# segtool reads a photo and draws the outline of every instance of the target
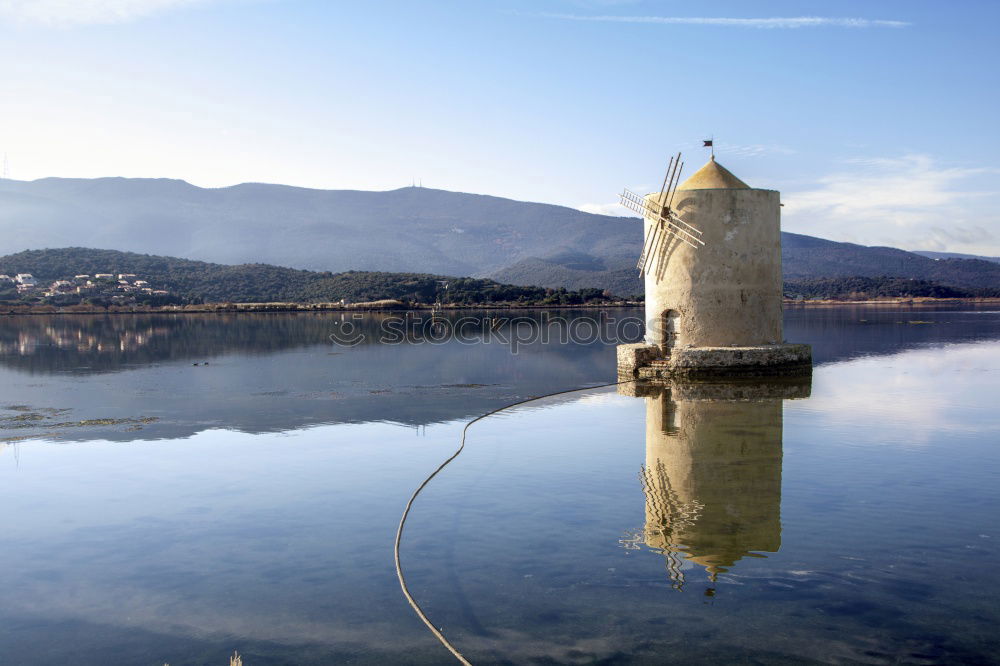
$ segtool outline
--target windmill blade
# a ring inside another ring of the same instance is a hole
[[[656,210],[650,202],[646,198],[631,191],[626,188],[620,196],[620,204],[629,209],[640,214],[645,218],[650,217],[657,218],[661,216],[660,211]]]
[[[683,170],[684,163],[678,160],[679,164],[676,172],[676,176],[669,191],[667,202],[667,208],[671,207],[676,190],[680,182],[680,177]],[[678,154],[679,159],[680,154]]]
[[[674,172],[668,175],[666,195],[661,194],[660,200],[643,197],[625,188],[620,196],[620,204],[640,214],[645,218],[661,219],[680,233],[696,243],[704,244],[700,239],[702,232],[679,217],[672,209],[670,205],[675,194],[684,163],[676,162]]]
[[[665,175],[663,184],[660,192],[662,196],[666,188],[670,173],[673,166],[674,160],[671,156]]]
[[[661,221],[658,227],[658,232],[651,246],[649,254],[645,258],[641,273],[647,273],[649,266],[668,240],[675,238],[696,247],[688,241],[674,232],[671,228],[668,227]]]
[[[658,224],[651,229],[651,235],[652,237],[649,252],[643,257],[639,266],[640,274],[645,275],[648,271],[648,266],[651,260],[655,255],[656,249],[659,245],[663,232],[662,226]]]
[[[642,205],[644,209],[646,217],[650,217],[661,220],[687,239],[704,246],[704,242],[699,238],[702,234],[701,230],[688,223],[678,216],[668,205],[664,205],[649,199],[642,199]],[[636,199],[638,199],[638,195],[631,193]]]
[[[694,247],[697,247],[678,234],[674,230],[661,223],[661,232],[652,247],[650,254],[647,258],[648,262],[652,263],[653,259],[658,256],[667,242],[671,239],[675,238],[684,242]],[[644,266],[643,272],[647,272],[647,267]]]
[[[654,217],[657,221],[666,226],[671,233],[678,236],[679,239],[695,248],[706,243],[700,239],[701,232],[681,220],[682,224],[682,225],[677,224],[676,220],[680,220],[673,212],[668,210],[665,214]],[[686,227],[690,227],[695,233],[690,232]]]
[[[681,153],[679,152],[676,157],[676,159],[672,158],[671,161],[674,169],[669,174],[669,181],[666,189],[667,197],[663,198],[666,203],[670,197],[670,193],[673,187],[675,181],[675,177],[679,176],[679,169],[681,165]]]
[[[647,236],[647,242],[641,255],[637,267],[643,273],[647,272],[649,263],[657,254],[668,239],[675,239],[684,243],[695,249],[705,244],[699,239],[689,240],[686,236],[682,235],[683,231],[670,226],[663,220],[658,220]]]
[[[671,220],[678,226],[688,230],[692,234],[696,234],[697,236],[691,236],[692,239],[704,245],[704,242],[699,238],[702,234],[701,230],[698,229],[685,221],[672,211],[670,211],[669,214]]]
[[[658,230],[657,226],[651,225],[649,231],[645,236],[643,249],[637,263],[636,268],[643,270],[643,266],[645,265],[646,258],[649,253]]]
[[[654,223],[657,234],[662,230],[679,239],[694,248],[705,244],[698,236],[691,233],[684,227],[691,227],[686,222],[682,227],[673,220],[677,216],[667,209],[626,189],[620,196],[622,205],[641,214],[643,218]],[[637,268],[641,268],[649,254],[651,250],[651,242],[655,234],[647,234]],[[701,233],[695,229],[698,235]]]
[[[661,224],[655,223],[651,228],[647,236],[648,244],[641,255],[636,267],[640,270],[640,274],[646,274],[647,266],[650,257],[652,257],[656,246],[658,245],[662,231]]]
[[[658,195],[641,196],[625,188],[619,196],[621,205],[642,216],[643,220],[650,223],[637,264],[641,274],[645,274],[653,258],[665,247],[665,243],[675,239],[684,243],[695,249],[705,245],[701,230],[681,218],[672,208],[684,166],[681,160],[682,155],[679,151],[676,156],[670,158],[664,180]]]
[[[646,203],[645,199],[625,188],[620,196],[620,204],[642,215],[643,219],[655,219]],[[645,235],[643,248],[637,263],[636,268],[642,270],[646,257],[649,253],[652,242],[656,235],[657,230],[656,226],[651,226],[649,232]]]
[[[672,212],[661,204],[645,197],[643,197],[625,188],[619,196],[621,205],[640,214],[647,219],[662,219],[673,224],[668,218]]]
[[[643,207],[636,205],[628,205],[629,208],[643,214],[644,219],[659,223],[666,226],[670,232],[676,235],[683,241],[693,247],[706,244],[700,239],[701,232],[692,226],[688,224],[671,212],[662,214],[650,207]],[[679,220],[681,224],[676,223]]]
[[[644,199],[626,188],[619,196],[621,205],[634,211],[639,213],[645,217],[646,213],[646,208]]]
[[[663,187],[661,187],[660,196],[657,200],[658,204],[662,205],[666,204],[671,197],[671,192],[680,161],[680,152],[676,158],[672,157],[665,178]]]
[[[691,247],[696,249],[705,244],[701,239],[692,236],[683,229],[677,227],[664,219],[661,222],[668,233]]]
[[[647,216],[657,219],[661,219],[672,227],[676,227],[677,231],[693,241],[704,244],[699,238],[702,234],[701,230],[685,221],[670,208],[652,201],[646,201],[646,209]]]

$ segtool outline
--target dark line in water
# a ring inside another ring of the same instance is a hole
[[[400,545],[405,524],[414,501],[431,480],[456,458],[460,455],[464,448],[468,429],[477,422],[498,413],[517,406],[554,396],[620,385],[640,381],[636,379],[627,380],[561,391],[518,401],[485,413],[469,421],[463,428],[459,448],[423,481],[411,496],[406,505],[397,529],[394,546],[394,555],[396,571],[403,594],[415,612],[441,644],[450,651],[459,662],[467,666],[472,665],[448,640],[443,634],[430,620],[410,593],[403,573],[400,555]]]

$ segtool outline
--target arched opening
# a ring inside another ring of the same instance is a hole
[[[661,341],[661,348],[664,354],[668,355],[675,344],[679,325],[679,313],[675,310],[669,309],[662,312],[660,324],[662,332]]]

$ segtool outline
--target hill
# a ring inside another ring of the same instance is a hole
[[[589,289],[573,291],[501,284],[492,280],[427,274],[349,271],[340,273],[306,271],[263,264],[225,265],[171,257],[86,248],[62,248],[27,251],[0,257],[0,275],[30,273],[44,285],[56,280],[71,279],[76,274],[119,273],[133,274],[183,302],[336,302],[342,299],[352,302],[392,299],[421,303],[433,303],[438,299],[450,303],[576,304],[604,299],[601,290]],[[17,294],[5,293],[0,285],[0,298],[15,299]],[[63,302],[75,300],[60,295]],[[75,301],[87,300],[85,295]]]
[[[179,180],[107,178],[91,179],[48,178],[29,182],[0,179],[0,254],[35,248],[89,245],[145,254],[168,255],[219,264],[288,266],[315,271],[366,271],[487,277],[502,283],[573,289],[591,287],[629,296],[642,291],[634,263],[641,249],[641,226],[636,219],[593,215],[566,207],[416,187],[383,192],[311,189],[252,183],[217,189],[200,188]],[[786,280],[855,277],[892,277],[930,281],[958,288],[990,288],[1000,286],[1000,264],[974,257],[936,258],[893,248],[861,246],[784,232],[783,257]],[[251,267],[242,270],[268,280],[269,269]]]
[[[807,299],[865,300],[891,298],[1000,298],[1000,287],[990,288],[961,288],[944,285],[932,281],[887,277],[844,277],[788,280],[783,283],[785,298]]]
[[[977,290],[1000,288],[1000,265],[984,258],[949,258],[935,259],[915,253],[888,247],[873,247],[831,241],[783,231],[782,236],[783,274],[785,281],[801,285],[791,292],[833,298],[849,293],[853,287],[842,281],[847,278],[896,279],[957,288],[966,294],[981,293]],[[632,260],[586,264],[573,255],[559,255],[546,259],[534,258],[523,260],[492,274],[493,278],[501,282],[575,288],[597,285],[619,294],[633,295],[642,293],[644,287]],[[904,283],[883,283],[878,287],[870,280],[864,288],[873,294],[888,295]]]
[[[978,288],[1000,287],[1000,265],[980,259],[934,259],[891,247],[872,247],[831,241],[793,233],[783,232],[782,237],[783,271],[785,280],[845,277],[880,277],[884,276],[931,281],[955,287]]]
[[[613,293],[626,296],[633,296],[642,294],[644,290],[643,281],[636,270],[634,257],[612,262],[604,262],[591,257],[589,261],[581,261],[584,257],[565,253],[548,258],[533,258],[525,259],[493,273],[491,277],[500,282],[523,285],[536,285],[552,287],[564,287],[568,289],[578,289],[596,285]]]
[[[0,180],[0,227],[11,231],[0,236],[0,255],[35,248],[87,245],[143,253],[152,253],[227,264],[262,263],[306,269],[338,271],[355,270],[434,273],[449,275],[484,276],[530,256],[543,257],[564,252],[584,252],[603,259],[629,256],[640,241],[641,231],[632,221],[586,213],[566,207],[515,201],[503,198],[413,187],[384,192],[312,189],[252,183],[217,189],[203,189],[178,180],[106,178],[88,180],[49,178],[28,182]]]
[[[949,252],[927,251],[921,251],[917,250],[912,253],[933,259],[977,259],[996,263],[1000,263],[1000,257],[983,256],[977,255]]]

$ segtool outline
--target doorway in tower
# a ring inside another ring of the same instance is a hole
[[[675,310],[668,309],[663,312],[660,317],[659,323],[662,333],[661,338],[661,351],[668,356],[676,342],[676,338],[679,324],[679,313]]]

